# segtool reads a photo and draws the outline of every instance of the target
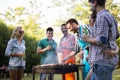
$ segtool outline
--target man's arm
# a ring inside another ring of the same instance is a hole
[[[74,56],[75,56],[75,51],[72,51],[69,55],[65,56],[62,60],[63,63],[70,58]]]
[[[58,52],[58,60],[59,64],[62,64],[62,53],[60,52]]]
[[[90,38],[89,35],[84,35],[82,38],[82,40],[91,44],[97,44],[97,41],[95,37]]]
[[[51,46],[47,46],[46,48],[42,49],[39,47],[37,47],[37,54],[41,54],[50,49],[51,49]]]
[[[97,17],[97,22],[93,23],[97,25],[93,27],[95,29],[93,30],[97,30],[95,32],[93,31],[95,35],[95,37],[89,37],[89,35],[82,36],[84,37],[82,39],[86,42],[91,43],[89,44],[94,44],[100,46],[107,43],[109,34],[109,27],[108,23],[104,17],[105,16],[101,16]],[[98,23],[100,24],[97,24]]]
[[[118,44],[115,50],[105,50],[103,51],[107,57],[111,58],[117,55],[119,51],[119,49]]]

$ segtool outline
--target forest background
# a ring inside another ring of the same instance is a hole
[[[10,38],[13,29],[18,26],[22,26],[25,31],[25,34],[24,39],[26,42],[26,72],[30,73],[32,70],[32,66],[35,65],[39,64],[40,60],[39,57],[36,52],[37,44],[39,40],[46,37],[46,35],[45,31],[47,27],[53,27],[54,29],[54,39],[58,42],[62,35],[60,29],[60,25],[64,23],[70,18],[74,18],[78,20],[79,22],[79,24],[89,24],[89,15],[91,14],[90,10],[90,6],[88,2],[88,0],[43,0],[28,0],[28,5],[30,6],[24,7],[26,6],[19,5],[15,7],[11,7],[9,6],[3,13],[0,9],[0,66],[4,65],[8,65],[9,57],[5,57],[5,50],[7,43]],[[120,32],[120,1],[118,0],[115,4],[113,0],[107,0],[106,7],[110,12],[112,14],[113,14],[116,19],[118,23],[118,28]],[[120,67],[120,52],[119,55],[119,61],[117,67],[118,70]],[[120,38],[116,41],[118,45],[120,48]]]

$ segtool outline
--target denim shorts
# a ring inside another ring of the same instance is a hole
[[[112,75],[114,68],[115,70],[115,65],[113,66],[105,66],[98,64],[93,64],[93,71],[92,75],[91,80],[112,80]]]

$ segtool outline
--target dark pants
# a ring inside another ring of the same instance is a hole
[[[22,80],[22,78],[24,71],[23,69],[11,69],[10,72],[10,80]]]
[[[49,75],[51,74],[40,74],[40,80],[46,80],[47,75],[48,76],[48,80],[53,80],[54,76],[54,74]]]

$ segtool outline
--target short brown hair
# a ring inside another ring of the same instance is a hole
[[[74,23],[78,24],[77,20],[73,18],[69,19],[66,23],[66,24],[70,23],[70,24]]]
[[[96,1],[99,6],[105,6],[105,4],[106,0],[89,0],[89,2],[94,3]]]
[[[46,33],[49,31],[53,31],[53,28],[51,27],[49,27],[46,29]]]
[[[65,22],[64,24],[60,25],[62,26],[66,26]]]

